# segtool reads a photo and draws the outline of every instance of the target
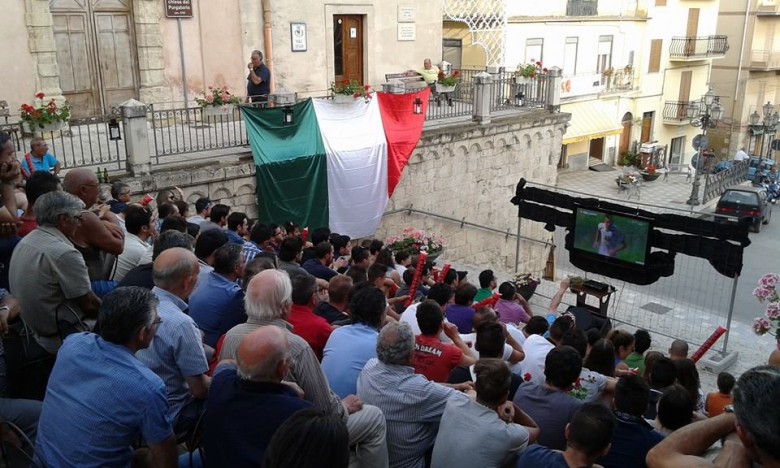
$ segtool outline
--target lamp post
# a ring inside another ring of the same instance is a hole
[[[780,120],[780,116],[778,112],[774,112],[774,107],[771,102],[767,102],[762,108],[763,112],[763,120],[761,115],[755,109],[749,118],[751,128],[762,128],[762,147],[759,156],[764,154],[764,146],[766,143],[766,157],[770,160],[771,144],[772,139],[767,139],[767,135],[771,132],[774,134],[777,125]]]
[[[695,174],[692,186],[692,191],[690,196],[686,203],[692,206],[699,205],[698,195],[700,186],[700,170],[704,167],[702,153],[707,140],[705,136],[708,129],[716,127],[717,123],[723,116],[723,108],[718,101],[712,90],[710,88],[707,93],[703,96],[700,101],[694,101],[688,104],[686,111],[689,122],[692,126],[702,129],[701,138],[697,150],[697,159],[695,165]]]

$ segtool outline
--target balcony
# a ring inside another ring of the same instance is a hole
[[[598,15],[598,0],[568,0],[566,14],[568,16],[594,16]]]
[[[669,50],[670,54],[670,60],[675,61],[690,61],[724,57],[729,48],[728,40],[726,35],[715,35],[711,36],[685,37],[673,37]]]
[[[773,0],[765,0],[759,4],[756,9],[756,15],[760,17],[763,16],[780,16],[780,6],[777,1]]]
[[[603,95],[611,95],[629,92],[639,89],[638,82],[638,74],[635,69],[627,68],[616,70],[612,75],[603,75],[601,80],[605,87],[600,94]]]
[[[780,52],[757,50],[751,52],[749,68],[754,71],[765,71],[780,70]]]
[[[673,125],[687,125],[689,121],[687,114],[687,109],[691,102],[689,101],[666,101],[663,110],[663,123]]]

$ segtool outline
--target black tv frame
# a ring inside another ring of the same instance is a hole
[[[575,204],[573,216],[571,244],[569,249],[570,255],[584,257],[594,261],[613,265],[625,268],[643,269],[648,266],[651,252],[653,229],[654,227],[652,218],[606,209],[600,207],[586,206]],[[645,248],[644,263],[636,263],[605,255],[575,247],[577,235],[577,216],[580,210],[585,210],[605,215],[609,215],[626,219],[638,220],[647,223],[647,236],[645,242]]]

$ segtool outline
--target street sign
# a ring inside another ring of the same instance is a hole
[[[192,0],[165,0],[165,10],[167,18],[193,18],[193,13]]]
[[[780,150],[780,139],[775,139],[771,142],[770,146],[772,150],[776,151]]]
[[[709,143],[708,138],[706,135],[699,134],[694,137],[692,141],[692,148],[698,151],[701,147],[701,149],[705,149],[707,148]]]

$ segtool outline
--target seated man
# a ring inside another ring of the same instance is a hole
[[[229,242],[243,245],[247,236],[249,235],[249,223],[247,215],[242,212],[233,212],[228,216],[226,234],[229,240]]]
[[[307,260],[302,266],[308,273],[318,278],[328,281],[338,273],[330,267],[333,262],[333,252],[334,252],[332,244],[326,241],[320,243],[315,246],[315,258]]]
[[[361,372],[357,384],[358,396],[367,403],[378,407],[383,412],[387,425],[387,433],[386,437],[390,468],[406,467],[421,468],[425,466],[425,454],[433,447],[439,423],[447,402],[450,398],[467,399],[469,398],[455,389],[431,382],[421,375],[415,374],[412,365],[414,353],[414,336],[408,324],[396,322],[390,322],[381,329],[376,346],[377,358],[369,360]],[[471,385],[461,384],[456,389],[469,389]]]
[[[467,334],[471,332],[473,327],[473,318],[475,311],[471,306],[477,291],[476,286],[466,283],[459,285],[455,291],[454,303],[447,306],[445,310],[445,314],[448,321],[456,325],[459,333]]]
[[[266,448],[276,430],[291,416],[299,410],[312,407],[311,403],[299,397],[294,388],[281,382],[290,368],[290,351],[287,336],[279,327],[260,327],[242,339],[236,352],[236,363],[223,363],[218,366],[213,377],[204,424],[204,448],[210,466],[228,467],[251,466],[262,466]]]
[[[199,419],[208,391],[210,379],[206,374],[208,365],[201,339],[201,334],[192,318],[186,314],[188,299],[197,282],[199,268],[197,259],[191,251],[176,247],[162,252],[154,262],[154,275],[155,287],[152,291],[160,301],[158,312],[161,322],[157,329],[156,337],[149,348],[136,352],[137,358],[165,381],[170,412],[176,433],[181,434],[191,429]]]
[[[211,200],[207,197],[201,197],[196,200],[195,205],[195,214],[187,218],[187,222],[195,224],[199,226],[207,221],[209,218],[212,206]],[[185,217],[185,213],[180,211],[181,215]]]
[[[443,322],[444,317],[440,306],[434,300],[425,300],[417,306],[416,317],[422,333],[415,337],[415,350],[413,364],[416,373],[424,375],[430,381],[442,383],[447,382],[450,373],[456,366],[467,367],[472,365],[477,361],[471,354],[468,347],[461,338],[454,324]],[[443,332],[453,343],[442,343],[438,336]]]
[[[585,358],[588,351],[588,344],[585,332],[575,327],[564,334],[561,343],[563,345],[570,346],[576,350],[580,355],[583,361],[583,366],[577,383],[570,394],[576,398],[586,402],[596,401],[605,393],[612,396],[617,381],[614,377],[602,375],[585,367]]]
[[[352,279],[345,275],[335,275],[328,283],[328,297],[327,301],[322,301],[318,303],[313,312],[317,315],[325,319],[330,325],[343,325],[349,323],[351,317],[347,313],[347,309],[350,291],[353,285]]]
[[[220,247],[228,243],[226,234],[221,230],[212,229],[197,235],[194,247],[194,252],[200,267],[200,271],[198,280],[202,282],[209,273],[213,271],[214,253]]]
[[[574,327],[574,323],[571,317],[565,315],[557,318],[549,328],[549,338],[544,338],[541,334],[531,333],[532,331],[536,332],[542,330],[542,326],[535,323],[531,326],[531,320],[524,330],[529,332],[523,346],[525,353],[525,358],[523,362],[523,373],[529,376],[527,380],[540,385],[545,381],[545,360],[548,353],[556,346],[560,345],[563,339],[563,335]],[[537,317],[533,317],[534,321],[538,321]],[[546,319],[540,317],[546,324]]]
[[[177,454],[175,437],[172,429],[164,383],[159,377],[135,358],[134,353],[149,346],[161,322],[157,314],[158,299],[148,290],[136,287],[116,289],[105,297],[99,312],[100,334],[80,333],[67,338],[61,348],[50,378],[41,416],[36,446],[42,462],[49,466],[76,466],[85,467],[130,466],[133,456],[133,447],[141,436],[159,466],[175,467]]]
[[[533,314],[528,303],[521,295],[517,294],[517,289],[513,283],[509,282],[505,282],[500,285],[499,290],[500,297],[495,306],[496,311],[499,317],[499,321],[503,323],[517,325],[521,323],[527,324],[530,318]]]
[[[519,456],[516,464],[517,468],[561,468],[598,466],[594,464],[597,459],[607,454],[610,448],[615,423],[614,418],[610,410],[601,403],[588,403],[575,413],[571,421],[565,428],[566,447],[564,451],[550,449],[540,445],[533,445],[529,447]]]
[[[230,210],[228,206],[224,204],[216,204],[210,209],[209,219],[199,224],[200,228],[199,232],[202,233],[209,230],[216,229],[224,231],[227,224],[227,220]]]
[[[148,240],[156,236],[156,231],[151,210],[138,204],[129,204],[124,210],[125,227],[127,232],[124,242],[124,247],[123,251],[117,258],[117,262],[113,277],[113,281],[121,281],[129,271],[138,266],[151,249]]]
[[[323,318],[314,314],[313,309],[317,302],[316,292],[317,288],[317,281],[312,275],[297,275],[292,278],[292,300],[293,304],[290,310],[288,321],[292,326],[292,331],[306,341],[312,349],[319,360],[321,360],[324,348],[333,330],[332,326]]]
[[[439,306],[443,308],[451,301],[453,294],[452,288],[448,285],[443,283],[436,283],[430,288],[427,299],[435,301]],[[414,335],[419,335],[421,332],[416,315],[417,309],[421,303],[415,303],[407,307],[401,315],[399,321],[406,323],[410,326]],[[449,340],[442,332],[439,337],[444,341]],[[445,317],[444,322],[449,323]]]
[[[84,259],[69,240],[81,222],[83,202],[67,193],[57,191],[43,194],[36,202],[36,218],[39,227],[23,238],[15,248],[10,264],[10,289],[21,303],[21,317],[32,330],[37,341],[48,353],[55,354],[61,343],[61,337],[72,330],[74,324],[84,320],[97,318],[100,301],[90,288],[90,281]],[[70,325],[64,326],[63,321]]]
[[[61,169],[61,165],[53,155],[48,151],[49,147],[43,138],[35,137],[30,142],[30,152],[26,153],[23,160],[20,165],[22,176],[25,180],[29,179],[34,172],[41,171],[58,175]]]
[[[211,347],[215,347],[220,337],[236,325],[246,322],[246,315],[244,309],[244,292],[236,281],[244,277],[244,263],[242,246],[234,243],[229,243],[222,246],[215,251],[213,258],[213,270],[204,277],[203,281],[199,281],[189,300],[189,314],[198,326],[204,333],[204,342]]]
[[[480,302],[485,299],[489,298],[493,296],[493,291],[497,285],[495,276],[493,270],[488,269],[481,272],[478,277],[480,286],[474,299],[475,302]]]
[[[646,466],[645,459],[649,450],[651,449],[663,439],[663,435],[654,430],[653,426],[644,419],[642,415],[646,408],[649,397],[650,389],[646,381],[637,375],[628,375],[620,378],[615,388],[614,407],[617,424],[613,436],[611,449],[607,455],[599,459],[598,463],[607,468],[614,468],[630,466],[640,468]]]
[[[35,203],[43,194],[55,191],[61,191],[62,189],[60,181],[58,177],[50,173],[41,171],[37,171],[27,181],[25,185],[25,192],[28,202],[26,212],[18,219],[21,223],[18,228],[17,233],[20,237],[24,237],[35,229],[37,226],[35,215]]]
[[[544,373],[546,379],[544,384],[524,383],[518,390],[513,401],[519,407],[528,413],[531,418],[538,424],[541,431],[538,443],[552,449],[561,450],[566,449],[566,442],[564,429],[576,411],[580,409],[583,403],[568,394],[579,375],[582,367],[582,361],[578,352],[569,346],[560,346],[550,351],[546,356]]]
[[[350,300],[349,307],[352,323],[335,329],[331,334],[324,349],[322,367],[332,390],[341,398],[345,398],[349,395],[357,393],[357,382],[358,376],[368,360],[376,357],[376,339],[385,317],[385,304],[384,295],[377,289],[369,285],[356,291]]]
[[[463,466],[498,468],[511,460],[528,445],[535,442],[539,433],[539,429],[531,418],[508,400],[511,372],[506,363],[497,359],[482,359],[474,366],[477,379],[475,383],[476,401],[469,399],[450,399],[447,403],[441,421],[432,456],[431,468]]]
[[[433,65],[430,58],[426,58],[424,61],[423,67],[416,70],[419,75],[423,77],[427,85],[431,86],[438,80],[438,76],[440,71],[437,66]]]
[[[150,290],[154,288],[153,271],[153,261],[165,250],[175,247],[179,247],[191,250],[193,238],[187,234],[174,230],[170,230],[161,233],[155,241],[152,250],[152,262],[142,264],[130,270],[119,284],[119,287],[134,286],[139,286]]]

